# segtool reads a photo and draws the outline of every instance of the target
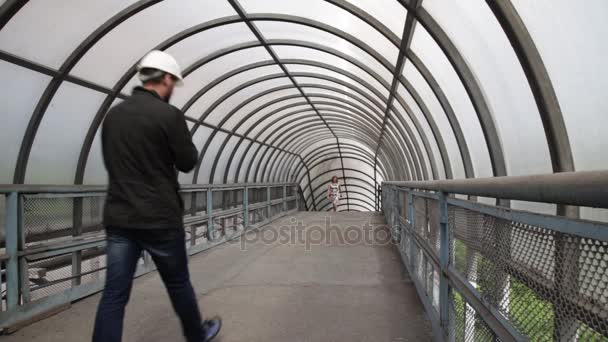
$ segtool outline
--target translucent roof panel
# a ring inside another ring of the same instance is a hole
[[[260,111],[250,118],[238,131],[243,134],[249,131],[252,137],[256,137],[261,140],[265,140],[267,136],[276,130],[281,128],[285,122],[296,119],[305,113],[303,110],[310,112],[313,110],[303,97],[298,97],[294,99],[284,100],[270,105],[263,110]],[[273,116],[269,114],[274,113]]]
[[[201,167],[199,171],[197,182],[203,184],[212,183],[213,179],[213,175],[211,173],[211,167],[219,153],[222,153],[222,144],[227,135],[228,134],[221,132],[217,132],[211,141],[207,150],[198,152],[202,154],[204,152],[201,164],[205,167]]]
[[[451,103],[457,116],[468,144],[475,169],[476,177],[492,177],[492,171],[489,154],[481,126],[475,110],[463,85],[456,72],[443,52],[426,30],[420,25],[418,25],[412,41],[412,49],[423,62],[434,76]]]
[[[608,100],[605,94],[608,87],[608,70],[605,59],[608,54],[608,46],[605,42],[608,31],[608,24],[605,19],[605,15],[608,11],[608,2],[601,0],[590,0],[579,3],[565,0],[538,0],[534,1],[512,0],[538,48],[557,94],[568,132],[575,164],[577,170],[608,169],[608,160],[597,156],[604,155],[608,140],[604,127],[608,127]]]
[[[251,14],[268,13],[276,13],[306,18],[311,20],[329,25],[346,32],[356,37],[366,43],[367,45],[372,46],[388,58],[396,59],[397,51],[387,38],[382,35],[358,18],[347,12],[327,2],[319,0],[311,0],[303,2],[297,1],[271,0],[246,0],[241,2],[245,10]],[[404,10],[398,12],[396,17],[399,18],[399,14],[403,15]]]
[[[348,2],[374,17],[389,28],[394,34],[400,37],[402,33],[406,18],[407,12],[403,6],[396,0],[348,0]]]
[[[178,1],[164,1],[142,11],[121,24],[101,39],[82,59],[74,69],[73,74],[106,86],[112,87],[118,80],[131,66],[136,64],[145,54],[170,37],[194,26],[217,18],[236,14],[228,2],[220,0],[207,1],[204,6],[200,6],[199,0],[182,0]],[[169,13],[179,19],[166,20]],[[164,25],[157,25],[160,21]]]
[[[433,91],[423,77],[411,62],[407,62],[404,68],[403,74],[414,87],[428,108],[433,119],[437,125],[441,134],[442,138],[449,153],[454,178],[465,178],[463,163],[453,129],[445,113]]]
[[[129,0],[86,1],[78,0],[55,0],[51,1],[28,1],[0,32],[0,47],[6,51],[19,56],[56,69],[60,67],[63,63],[79,44],[105,22],[136,1]]]
[[[256,101],[258,96],[262,94],[266,91],[271,92],[275,90],[278,92],[289,90],[294,86],[283,73],[273,73],[267,78],[253,74],[243,74],[239,77],[224,82],[200,99],[199,102],[204,102],[205,110],[200,113],[193,112],[192,114],[205,119],[210,124],[218,125],[228,119],[232,119],[233,111],[245,105],[249,105],[253,106],[252,102]],[[258,100],[258,106],[264,103],[260,100]],[[247,81],[240,84],[239,79]]]
[[[483,89],[492,112],[502,142],[507,164],[508,174],[513,175],[546,173],[552,171],[547,141],[544,134],[536,134],[544,129],[531,90],[527,84],[527,80],[510,42],[484,0],[455,1],[447,2],[440,0],[427,0],[423,4],[447,32],[454,43],[459,49],[472,68]]]
[[[248,120],[246,116],[253,113],[257,113],[261,111],[266,112],[265,108],[270,102],[274,102],[286,98],[292,98],[296,96],[300,96],[298,90],[294,88],[292,83],[285,77],[271,81],[267,81],[259,85],[265,89],[270,91],[273,89],[289,87],[285,89],[273,91],[271,93],[260,96],[253,92],[257,89],[252,89],[252,94],[250,97],[244,98],[241,104],[243,104],[237,112],[230,118],[226,124],[227,127],[234,128],[237,123]],[[268,86],[270,82],[272,85]]]
[[[273,49],[281,59],[304,59],[324,62],[322,63],[333,65],[337,67],[348,71],[365,80],[381,91],[383,91],[383,95],[388,96],[388,90],[379,82],[388,82],[390,88],[390,83],[392,80],[392,74],[384,68],[375,71],[381,79],[376,79],[370,75],[362,68],[344,59],[331,54],[328,52],[310,49],[310,48],[294,46],[282,46],[273,46]],[[361,67],[367,67],[365,64],[361,63]]]
[[[361,48],[346,40],[333,34],[303,25],[277,22],[256,21],[256,25],[260,30],[266,39],[272,40],[277,39],[286,39],[309,42],[336,49],[349,55],[375,68],[380,68],[383,66],[372,55]],[[398,48],[386,41],[386,45],[379,52],[382,57],[386,58],[391,65],[395,65],[398,53]],[[380,41],[375,44],[367,47],[373,49],[378,49],[382,46]]]
[[[81,146],[94,115],[104,98],[104,94],[70,83],[64,83],[59,90],[50,105],[41,123],[33,144],[26,176],[26,183],[59,184],[70,184],[74,182],[75,171]],[[65,134],[66,122],[70,125],[69,134]]]
[[[7,78],[12,80],[10,87],[6,87],[0,94],[0,103],[2,103],[2,125],[0,125],[0,144],[2,147],[0,154],[1,161],[0,165],[0,184],[8,184],[13,182],[13,176],[20,147],[21,142],[25,133],[30,117],[36,105],[36,99],[39,98],[50,79],[48,76],[5,62],[0,61],[0,74]]]
[[[245,77],[253,78],[255,76],[261,77],[269,72],[276,73],[280,72],[280,68],[273,68],[265,69],[266,73],[254,69],[242,76],[238,74],[226,80],[226,75],[232,71],[254,63],[267,61],[271,59],[268,53],[261,47],[256,47],[233,52],[220,58],[214,60],[196,69],[184,79],[184,85],[176,91],[172,101],[173,103],[181,108],[193,98],[198,101],[189,108],[185,108],[188,115],[191,111],[202,113],[215,100],[222,96],[226,90],[226,86],[222,89],[222,84],[231,84],[227,87],[235,87],[237,83],[233,80]],[[212,89],[207,89],[207,93],[203,94],[199,99],[194,98],[198,92],[210,85],[216,84]],[[207,101],[203,98],[206,96],[213,98]],[[199,103],[201,100],[206,102]]]

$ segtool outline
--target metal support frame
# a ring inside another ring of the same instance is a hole
[[[55,93],[63,81],[72,82],[108,94],[90,128],[82,148],[75,178],[76,183],[81,183],[90,147],[101,119],[115,97],[125,97],[119,93],[134,73],[134,67],[130,68],[114,88],[110,89],[70,76],[69,71],[91,47],[122,22],[160,1],[142,0],[126,8],[111,18],[85,39],[70,55],[57,71],[6,53],[0,53],[3,60],[52,76],[53,80],[40,99],[23,140],[14,177],[15,183],[23,182],[29,154],[39,123]],[[510,41],[526,75],[540,112],[555,172],[574,171],[572,154],[558,101],[539,52],[519,15],[509,0],[496,2],[488,0],[487,2]],[[499,137],[492,121],[491,112],[474,74],[458,50],[428,12],[421,8],[419,0],[399,0],[408,11],[408,20],[410,14],[426,28],[446,55],[460,78],[476,110],[489,148],[494,174],[498,176],[507,174]],[[386,62],[377,52],[346,33],[334,29],[330,26],[291,16],[277,15],[246,15],[243,10],[238,17],[232,16],[211,21],[183,31],[160,44],[157,48],[166,49],[180,41],[211,28],[238,22],[245,22],[256,33],[252,20],[271,20],[313,27],[343,38],[361,48],[382,64]],[[449,105],[429,73],[425,74],[409,49],[400,49],[399,63],[405,58],[410,58],[429,84],[445,110],[457,140],[465,166],[466,177],[473,175],[467,150],[457,125],[448,112]],[[398,42],[398,37],[366,12],[344,0],[327,0],[331,4],[341,8],[362,20],[394,44]],[[0,8],[0,30],[28,1],[9,0]],[[296,82],[283,66],[285,62],[278,59],[269,47],[273,42],[266,40],[257,32],[258,41],[270,52],[273,58],[298,87]],[[341,164],[344,168],[342,146],[339,137],[332,129],[312,102],[312,107],[335,137]],[[577,209],[559,205],[557,213],[571,217],[579,215]],[[385,134],[386,125],[384,121],[378,147]],[[237,135],[220,127],[210,126],[215,130]],[[272,153],[263,169],[271,162],[277,162]],[[407,79],[398,81],[407,88]],[[378,165],[377,149],[373,164]],[[443,162],[450,160],[442,154]],[[405,139],[404,133],[400,130],[401,138]],[[441,151],[444,144],[438,142]],[[418,150],[418,156],[422,162],[422,156]],[[396,173],[402,177],[407,173]],[[199,121],[200,125],[211,126]],[[306,98],[304,92],[300,89],[301,94]],[[409,167],[415,173],[415,168]]]

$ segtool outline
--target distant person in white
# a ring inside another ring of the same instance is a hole
[[[333,176],[329,185],[328,184],[327,197],[332,203],[333,205],[333,211],[336,212],[337,210],[338,202],[340,197],[340,193],[339,184],[337,176]]]

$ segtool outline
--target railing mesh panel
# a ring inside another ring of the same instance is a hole
[[[99,232],[103,231],[102,222],[103,208],[105,197],[101,196],[79,197],[75,198],[65,197],[31,195],[25,195],[23,198],[23,214],[22,218],[25,241],[27,244],[35,242],[46,241],[68,236],[85,234],[86,233]],[[76,223],[80,220],[80,224]]]
[[[439,217],[438,204],[437,200],[420,197],[414,197],[415,215],[414,223],[417,236],[434,252],[435,256],[438,256],[440,247],[439,232]]]
[[[522,335],[532,341],[574,340],[599,341],[608,340],[608,262],[607,243],[557,232],[548,228],[514,222],[455,206],[449,206],[449,225],[452,236],[451,248],[454,267],[464,275],[488,303],[492,304]]]
[[[495,335],[487,325],[480,315],[471,307],[457,291],[452,291],[450,301],[451,305],[449,326],[451,330],[446,333],[453,337],[453,341],[458,342],[488,342],[501,341],[495,337]]]

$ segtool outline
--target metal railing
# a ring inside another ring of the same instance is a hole
[[[102,216],[106,187],[92,186],[58,186],[2,185],[0,189],[0,194],[4,195],[4,208],[0,207],[0,225],[4,220],[4,226],[0,226],[0,262],[2,278],[2,298],[0,316],[0,329],[8,329],[101,290],[103,286],[105,271],[105,236],[102,224]],[[238,237],[248,230],[257,227],[292,211],[300,210],[304,202],[298,185],[293,183],[261,183],[257,184],[195,185],[182,186],[181,193],[185,209],[184,223],[186,232],[186,244],[190,255],[203,251]],[[138,265],[137,276],[153,271],[154,265],[149,256],[144,253]]]
[[[456,198],[455,194],[490,197],[498,199],[532,201],[566,205],[608,208],[608,171],[553,174],[539,176],[421,182],[384,182],[382,192],[382,207],[403,260],[431,322],[436,340],[444,341],[608,341],[608,224],[510,209]]]

